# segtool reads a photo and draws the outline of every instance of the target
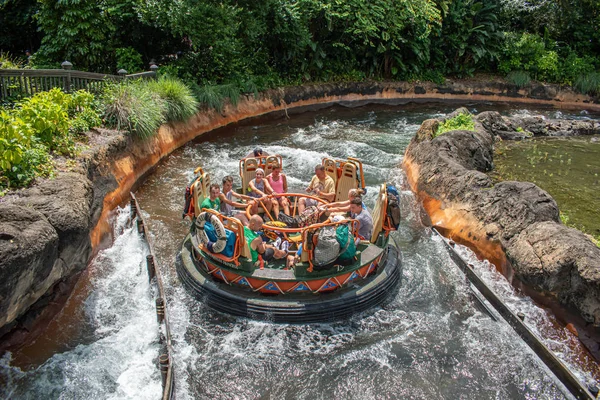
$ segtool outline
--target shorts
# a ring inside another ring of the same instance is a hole
[[[261,254],[263,260],[265,261],[269,261],[273,259],[274,258],[274,254],[275,252],[273,248],[269,247],[267,248],[266,248],[265,252]]]
[[[305,205],[306,207],[317,206],[320,204],[317,200],[309,198],[305,198]]]

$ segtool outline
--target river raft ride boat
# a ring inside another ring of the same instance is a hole
[[[373,212],[373,230],[370,238],[355,240],[359,226],[359,221],[340,217],[304,226],[292,227],[266,222],[262,227],[267,237],[286,239],[290,244],[289,255],[296,255],[298,247],[302,246],[298,261],[291,268],[285,259],[254,262],[245,235],[244,227],[238,218],[224,215],[215,210],[201,209],[200,204],[208,196],[211,183],[209,174],[197,167],[195,178],[186,191],[186,209],[184,213],[193,220],[189,233],[184,240],[177,264],[178,276],[188,291],[215,310],[238,316],[288,323],[307,323],[339,320],[381,304],[394,293],[401,280],[401,252],[389,232],[398,228],[389,207],[397,207],[399,199],[395,188],[381,185]],[[347,200],[349,189],[365,186],[362,163],[357,159],[337,160],[326,158],[322,162],[326,172],[334,181],[336,189],[335,201]],[[281,155],[245,158],[240,161],[239,173],[242,181],[242,192],[246,192],[250,180],[254,179],[256,168],[263,168],[267,176],[275,164],[282,165]],[[339,232],[349,232],[347,238],[354,246],[344,245],[344,237],[328,263],[324,264],[319,242],[325,243],[326,231],[335,233],[340,241]],[[287,193],[267,196],[269,199],[284,196],[288,198],[293,218],[297,213],[298,203],[301,197],[314,199],[326,205],[325,200],[305,194]],[[271,214],[261,206],[258,211],[267,217]],[[341,262],[341,254],[346,251],[346,259]],[[244,212],[250,218],[250,205]],[[347,257],[348,247],[355,253]]]

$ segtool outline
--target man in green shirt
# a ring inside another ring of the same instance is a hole
[[[253,215],[249,221],[249,225],[244,227],[244,235],[252,256],[252,260],[255,264],[258,260],[259,253],[264,261],[269,261],[273,259],[281,259],[287,257],[287,252],[264,242],[261,235],[258,233],[262,228],[263,220],[260,215]]]
[[[220,192],[220,188],[218,184],[215,183],[210,185],[209,192],[209,197],[205,198],[201,204],[200,208],[202,209],[204,208],[211,209],[219,211],[221,203],[219,197]]]

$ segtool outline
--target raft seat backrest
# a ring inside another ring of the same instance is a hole
[[[342,169],[342,173],[340,178],[337,183],[336,190],[335,202],[348,200],[348,193],[350,189],[354,189],[358,188],[357,172],[357,168],[355,164],[351,163],[345,163]]]
[[[309,253],[306,249],[306,245],[307,237],[308,230],[306,230],[301,233],[303,250],[300,257],[300,262],[307,263],[309,262]]]
[[[274,164],[280,164],[280,160],[277,156],[273,155],[274,156],[269,156],[266,158],[265,165],[265,177],[272,173]]]
[[[380,233],[383,229],[383,224],[385,216],[387,201],[386,185],[384,182],[381,187],[376,200],[374,209],[372,214],[373,222],[373,227],[371,239],[371,243],[375,243]]]
[[[337,185],[338,177],[337,168],[335,160],[334,160],[330,158],[327,158],[323,159],[323,165],[325,169],[326,174],[332,178],[333,180],[335,185]]]
[[[243,166],[243,170],[241,171],[242,187],[242,194],[247,194],[248,192],[249,182],[255,178],[256,174],[256,169],[259,168],[258,162],[256,158],[245,158]]]
[[[198,216],[201,211],[200,207],[204,199],[209,196],[210,192],[210,176],[207,172],[203,172],[199,179],[196,180],[192,186],[192,190],[194,201],[194,207],[195,215]]]
[[[238,231],[235,226],[232,225],[231,220],[228,220],[226,228],[238,233],[236,233],[237,237],[236,240],[240,247],[240,256],[248,258],[251,258],[251,254],[245,239],[245,236],[243,228]],[[240,221],[235,218],[230,218],[237,220],[236,224],[240,226],[244,225]]]

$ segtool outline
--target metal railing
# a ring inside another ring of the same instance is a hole
[[[119,70],[117,75],[105,74],[71,70],[72,65],[66,61],[62,63],[64,69],[0,69],[0,100],[8,100],[12,98],[27,97],[35,95],[37,93],[50,90],[54,88],[61,88],[64,92],[69,93],[83,89],[93,92],[99,92],[109,82],[114,82],[126,79],[156,79],[156,74],[157,66],[153,64],[150,71],[133,74],[129,74],[124,70]]]
[[[172,354],[173,354],[169,322],[166,299],[160,270],[157,264],[153,249],[141,211],[140,207],[134,194],[130,192],[130,222],[136,221],[137,229],[138,233],[144,238],[148,246],[149,254],[146,258],[149,283],[156,288],[156,312],[159,325],[159,342],[161,346],[158,361],[158,366],[161,372],[163,392],[162,396],[162,400],[170,400],[174,398],[175,387],[174,386],[174,374]]]

